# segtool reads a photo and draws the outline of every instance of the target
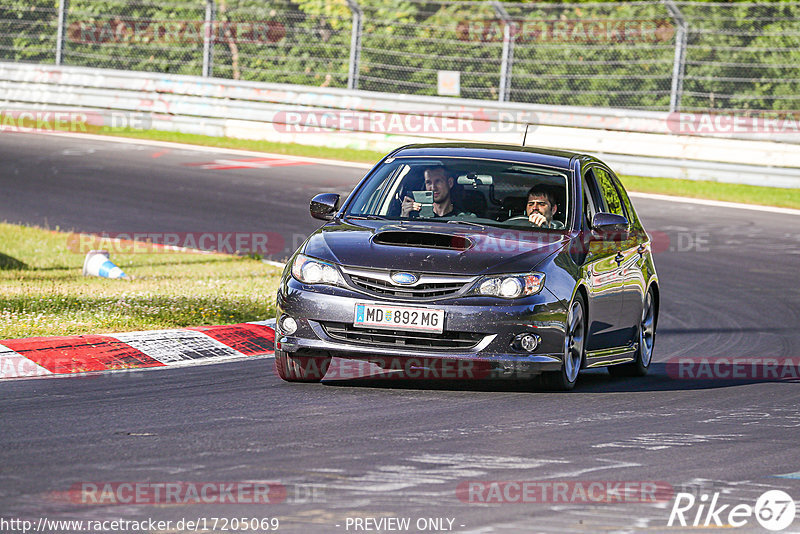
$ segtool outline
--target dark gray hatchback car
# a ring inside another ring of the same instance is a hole
[[[571,390],[581,369],[607,366],[612,375],[645,375],[652,359],[659,304],[659,288],[649,240],[622,185],[607,165],[588,155],[526,147],[458,143],[411,145],[392,151],[363,178],[340,208],[338,194],[320,194],[311,201],[311,215],[328,221],[295,252],[284,271],[277,296],[275,366],[280,377],[288,381],[319,381],[324,377],[333,356],[370,363],[392,375],[415,378],[541,377],[548,387]]]

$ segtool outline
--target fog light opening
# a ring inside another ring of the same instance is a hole
[[[515,337],[514,344],[517,348],[527,352],[532,352],[536,350],[540,342],[539,336],[535,334],[521,334]]]
[[[296,320],[290,316],[287,315],[281,318],[280,327],[282,333],[289,335],[293,334],[297,330],[298,326]]]

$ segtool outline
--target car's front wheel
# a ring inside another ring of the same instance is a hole
[[[627,377],[642,376],[646,375],[651,364],[654,347],[655,337],[656,319],[657,321],[655,299],[652,287],[647,293],[643,303],[642,314],[638,330],[638,347],[635,360],[629,363],[607,367],[609,372],[613,376]]]
[[[547,372],[542,375],[543,381],[546,386],[552,389],[565,391],[570,390],[574,387],[583,362],[585,341],[585,325],[586,318],[584,298],[578,293],[569,308],[566,323],[567,327],[565,336],[563,365],[559,371]]]
[[[275,368],[277,373],[281,379],[291,382],[320,382],[326,373],[332,358],[328,356],[293,356],[284,351],[275,350]]]

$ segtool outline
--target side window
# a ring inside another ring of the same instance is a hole
[[[600,195],[592,170],[588,170],[583,175],[583,215],[587,228],[591,228],[594,214],[600,211],[606,211],[603,203],[603,199]]]
[[[618,215],[625,216],[623,204],[613,180],[612,176],[604,169],[597,167],[593,167],[592,172],[596,178],[597,184],[605,201],[607,211]]]
[[[602,204],[600,200],[596,185],[591,171],[587,171],[584,175],[583,179],[584,201],[584,206],[583,213],[586,228],[590,228],[594,215],[598,212],[603,210]]]

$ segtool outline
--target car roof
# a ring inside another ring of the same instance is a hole
[[[574,152],[535,147],[484,143],[432,143],[430,144],[414,144],[401,147],[391,153],[389,157],[444,157],[477,158],[521,162],[546,165],[568,169],[571,161],[574,157],[592,159],[586,155]]]

